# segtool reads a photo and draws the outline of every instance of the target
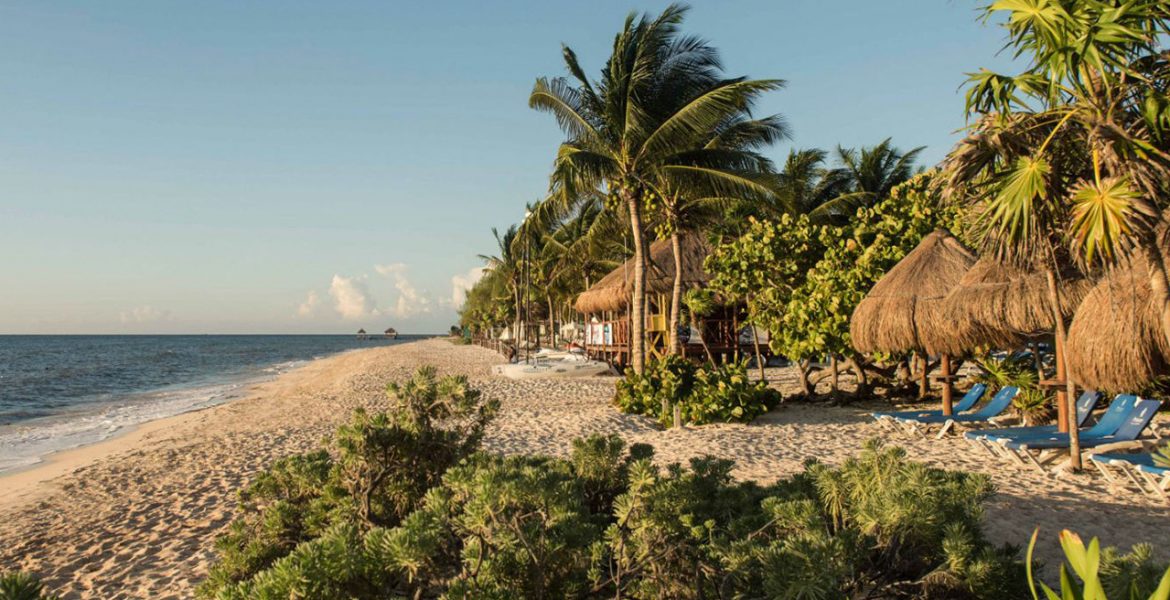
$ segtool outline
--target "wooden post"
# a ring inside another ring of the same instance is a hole
[[[1056,398],[1058,431],[1064,433],[1069,432],[1069,415],[1067,397],[1066,391],[1058,386],[1055,393]],[[1064,359],[1063,336],[1055,336],[1054,350],[1054,354],[1056,365],[1056,371],[1055,380],[1065,382],[1067,377]]]
[[[951,361],[949,355],[945,354],[940,356],[941,364],[942,386],[942,408],[944,416],[951,416],[953,411],[951,373]]]
[[[924,351],[923,353],[919,354],[919,359],[921,370],[919,384],[919,398],[922,399],[927,397],[930,388],[928,379],[929,369],[929,358]]]

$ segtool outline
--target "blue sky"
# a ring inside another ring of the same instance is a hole
[[[478,254],[492,250],[491,227],[515,222],[542,193],[560,133],[551,117],[527,109],[527,95],[536,76],[562,74],[560,43],[572,45],[591,74],[599,69],[614,34],[629,10],[662,10],[664,2],[301,2],[177,1],[0,2],[0,333],[217,333],[342,332],[393,326],[403,332],[435,332],[454,322],[460,287],[474,278]],[[771,151],[778,160],[791,147],[857,146],[892,137],[901,148],[925,145],[924,164],[941,160],[964,124],[961,85],[966,71],[1004,67],[1002,29],[977,21],[977,0],[773,0],[695,2],[685,28],[720,47],[729,74],[786,79],[789,87],[764,101],[760,113],[782,113],[792,126],[794,140]]]

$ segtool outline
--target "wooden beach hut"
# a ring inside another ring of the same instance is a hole
[[[389,339],[396,339],[398,336],[398,332],[392,327],[384,330],[384,338]]]
[[[1144,260],[1138,258],[1115,268],[1097,282],[1082,301],[1069,328],[1067,353],[1070,375],[1074,381],[1085,387],[1116,392],[1134,392],[1161,376],[1170,374],[1170,349],[1161,322],[1160,310],[1154,301],[1148,267]]]
[[[943,413],[949,415],[952,411],[950,356],[936,349],[949,337],[950,326],[942,317],[942,304],[948,294],[976,262],[976,256],[957,239],[946,230],[936,230],[927,236],[877,282],[855,309],[850,322],[852,345],[861,352],[919,352],[923,354],[922,391],[927,390],[926,374],[929,354],[941,354]]]
[[[364,328],[363,328],[358,330],[356,337],[359,340],[364,340],[368,339],[368,335]]]
[[[584,335],[586,352],[593,358],[607,361],[620,366],[628,363],[631,349],[629,307],[634,287],[634,262],[630,259],[606,275],[578,297],[574,305],[575,309],[584,315]],[[651,244],[647,258],[645,318],[646,348],[648,356],[661,356],[667,351],[669,342],[669,312],[674,279],[674,258],[670,240],[658,240]],[[751,351],[754,343],[741,339],[740,330],[746,314],[742,306],[723,306],[702,321],[699,335],[714,356],[732,356]],[[711,278],[702,266],[711,249],[701,234],[688,232],[680,235],[682,287],[684,291],[705,286]],[[702,356],[704,351],[699,339],[679,339],[683,356]]]

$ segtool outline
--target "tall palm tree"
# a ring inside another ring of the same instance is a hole
[[[513,340],[517,340],[520,334],[521,296],[520,278],[521,274],[521,257],[514,249],[518,234],[518,225],[512,225],[501,235],[496,227],[491,230],[497,245],[497,255],[479,255],[479,258],[485,261],[487,270],[504,279],[511,294],[512,298],[515,316],[512,327]]]
[[[558,150],[552,177],[553,196],[564,199],[580,198],[586,190],[602,190],[610,199],[612,208],[622,206],[627,213],[634,249],[634,289],[631,301],[631,367],[638,373],[644,372],[644,303],[647,249],[643,219],[643,203],[652,198],[656,188],[669,181],[673,190],[694,184],[726,196],[769,193],[765,184],[754,174],[765,160],[755,153],[707,147],[715,130],[749,109],[760,94],[782,87],[781,80],[724,79],[716,50],[701,39],[678,32],[687,8],[673,4],[656,17],[631,13],[614,39],[612,51],[597,82],[589,80],[572,50],[565,46],[562,53],[571,78],[537,79],[530,97],[530,107],[552,113],[568,137]]]
[[[681,184],[666,177],[655,188],[659,221],[658,228],[659,238],[670,236],[674,265],[671,301],[669,311],[668,351],[673,354],[680,353],[678,330],[681,323],[682,293],[682,258],[680,234],[685,231],[695,232],[723,217],[728,209],[742,203],[770,203],[773,190],[734,197],[722,197],[720,188],[709,188],[700,182],[685,181]],[[715,129],[706,145],[706,149],[742,153],[747,161],[756,157],[755,153],[788,136],[787,127],[777,115],[761,119],[751,119],[746,110],[734,115]],[[756,163],[745,170],[745,174],[766,178],[770,176],[771,164],[759,158]]]
[[[1170,64],[1159,43],[1170,30],[1170,6],[1161,0],[1135,0],[1124,2],[1049,1],[1041,9],[1028,3],[997,2],[987,7],[987,16],[1008,13],[1009,46],[1029,62],[1027,70],[1013,77],[984,70],[971,76],[967,100],[968,115],[978,118],[970,133],[947,158],[951,192],[972,198],[980,210],[985,245],[1010,261],[1042,258],[1054,311],[1057,343],[1063,343],[1065,326],[1059,312],[1057,267],[1061,255],[1067,252],[1086,270],[1131,254],[1148,261],[1154,298],[1162,308],[1162,332],[1170,340],[1170,283],[1162,256],[1157,224],[1164,221],[1170,182],[1170,102]],[[1080,469],[1079,437],[1075,426],[1069,428],[1071,466]],[[1074,402],[1076,386],[1067,376],[1066,401]]]

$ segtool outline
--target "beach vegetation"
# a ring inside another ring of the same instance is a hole
[[[717,246],[704,265],[712,275],[711,287],[722,296],[745,299],[750,320],[770,332],[771,350],[795,362],[806,394],[813,395],[811,376],[819,360],[835,368],[840,361],[848,364],[861,384],[867,382],[865,359],[853,351],[849,335],[849,321],[854,309],[874,283],[931,232],[940,227],[960,233],[964,231],[961,211],[956,206],[941,202],[937,171],[928,171],[890,188],[885,198],[872,191],[858,196],[871,199],[869,205],[857,208],[851,218],[838,224],[821,222],[806,214],[783,214],[776,221],[751,218],[744,233]],[[885,183],[875,189],[886,189]]]
[[[1092,538],[1087,546],[1077,534],[1066,529],[1059,536],[1065,560],[1060,566],[1059,591],[1055,591],[1045,583],[1036,579],[1032,571],[1032,555],[1039,533],[1038,528],[1033,534],[1027,553],[1029,587],[1033,598],[1037,600],[1134,600],[1170,600],[1170,565],[1160,563],[1153,558],[1153,547],[1148,544],[1135,545],[1129,553],[1123,553],[1112,547],[1102,549],[1097,538]]]
[[[676,409],[681,424],[696,425],[723,422],[750,422],[780,404],[781,394],[762,381],[754,381],[748,376],[746,360],[718,365],[710,364],[699,366],[676,355],[667,355],[650,362],[645,373],[641,376],[629,369],[616,385],[614,404],[624,412],[653,416],[664,428],[673,425]]]
[[[337,550],[338,538],[378,526],[395,526],[418,506],[428,491],[437,486],[446,470],[477,451],[485,429],[498,408],[498,402],[486,401],[460,376],[439,377],[433,367],[421,367],[408,381],[387,386],[388,411],[373,413],[360,409],[330,437],[329,448],[281,459],[240,492],[240,512],[215,545],[220,558],[199,590],[202,597],[213,597],[221,590],[286,560],[294,550],[312,556]]]
[[[661,467],[654,465],[652,448],[642,445],[627,446],[618,436],[594,436],[574,442],[568,458],[474,454],[452,466],[411,512],[394,527],[364,526],[351,520],[334,523],[272,563],[239,580],[202,588],[204,595],[221,598],[438,598],[566,597],[583,598],[715,598],[748,597],[805,598],[1018,598],[1027,595],[1027,582],[1017,548],[991,546],[981,534],[982,504],[993,491],[986,477],[939,470],[909,461],[903,451],[870,441],[859,455],[836,468],[810,461],[803,472],[767,486],[732,478],[733,461],[707,457]]]
[[[59,600],[60,596],[46,592],[43,583],[37,578],[27,573],[21,572],[7,572],[0,575],[0,600]]]
[[[1012,407],[1015,414],[1024,425],[1031,426],[1047,423],[1053,419],[1054,413],[1049,396],[1038,385],[1038,375],[1032,355],[1016,353],[1000,357],[994,356],[986,356],[975,361],[980,370],[974,381],[986,384],[990,389],[995,390],[1009,386],[1016,386],[1020,392],[1012,399]]]

